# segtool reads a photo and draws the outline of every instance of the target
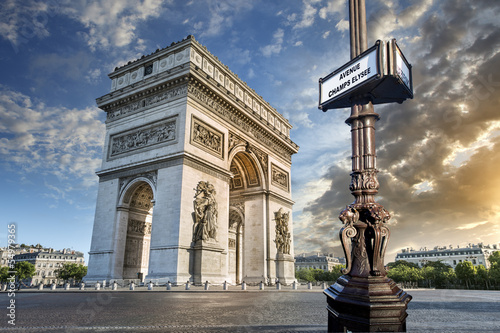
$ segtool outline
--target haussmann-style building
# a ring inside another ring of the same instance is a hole
[[[411,248],[402,249],[396,256],[396,261],[403,260],[417,264],[420,268],[430,261],[440,261],[454,268],[460,263],[465,261],[469,261],[475,266],[483,265],[485,268],[489,269],[490,265],[488,258],[493,252],[500,251],[498,244],[487,245],[482,243],[477,244],[469,244],[463,248],[459,246],[455,247],[451,245],[442,247],[437,246],[432,249],[422,248],[419,250],[415,250]]]
[[[161,283],[224,283],[255,283],[279,280],[284,284],[294,281],[294,263],[291,184],[290,179],[291,157],[299,148],[290,138],[290,123],[192,37],[183,40],[118,68],[110,74],[111,92],[97,99],[98,106],[107,113],[106,132],[102,164],[98,172],[99,186],[87,277],[83,280],[89,283],[105,280],[125,281],[139,279]]]
[[[19,253],[14,256],[14,262],[20,262],[25,261],[35,265],[35,273],[33,277],[25,281],[26,284],[31,285],[60,283],[64,282],[57,276],[57,270],[62,268],[64,265],[69,264],[85,265],[84,258],[84,253],[70,249],[56,250],[49,248],[37,249],[31,248],[26,251]]]

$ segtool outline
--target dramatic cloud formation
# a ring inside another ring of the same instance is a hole
[[[73,177],[79,178],[84,186],[94,186],[96,182],[94,173],[100,164],[104,131],[104,125],[99,118],[99,110],[94,107],[81,110],[47,106],[39,102],[33,102],[30,97],[10,90],[0,85],[0,132],[2,136],[0,140],[0,158],[4,168],[21,170],[30,173],[50,173],[62,179]]]
[[[202,0],[198,1],[122,0],[5,0],[0,3],[0,56],[3,66],[0,78],[0,149],[3,201],[16,208],[7,211],[6,219],[26,226],[26,242],[39,242],[40,226],[64,225],[68,219],[81,221],[87,236],[74,232],[74,225],[64,230],[82,237],[72,238],[63,232],[59,238],[84,251],[89,246],[97,179],[93,172],[99,167],[105,128],[104,113],[95,107],[95,98],[109,92],[110,82],[106,76],[113,69],[192,34],[227,66],[290,121],[293,126],[291,137],[301,148],[293,158],[292,178],[295,252],[327,252],[342,255],[337,236],[341,224],[337,214],[354,199],[348,191],[350,180],[350,129],[345,123],[349,110],[332,110],[325,113],[318,110],[318,80],[350,60],[347,0],[257,1]],[[415,98],[400,105],[375,106],[381,116],[376,133],[380,187],[378,199],[392,214],[387,261],[391,261],[399,248],[498,241],[500,234],[500,200],[498,168],[500,161],[500,113],[498,109],[500,90],[500,2],[495,0],[375,0],[367,2],[369,46],[379,39],[386,41],[395,38],[412,65]],[[37,207],[37,217],[30,215],[20,205],[27,200]],[[48,217],[50,208],[57,208],[58,216]],[[77,219],[72,215],[76,208],[81,209]]]
[[[384,8],[385,17],[381,16],[373,24],[372,35],[391,36],[398,27],[408,29],[419,23],[414,36],[404,41],[404,50],[413,65],[415,99],[400,105],[375,106],[382,118],[377,125],[378,162],[380,186],[379,200],[392,213],[390,248],[393,252],[408,245],[441,245],[447,239],[473,239],[477,241],[496,242],[500,234],[499,222],[500,178],[497,171],[500,158],[500,113],[497,106],[500,98],[500,56],[499,23],[490,19],[500,8],[492,2],[481,2],[481,9],[474,1],[440,2],[438,7],[430,11],[430,1],[422,1],[421,6],[414,5],[398,13],[396,7]],[[344,206],[352,201],[347,189],[350,165],[336,162],[322,178],[332,185],[324,194],[308,203],[299,219],[304,227],[295,234],[300,245],[311,250],[319,248],[328,253],[334,246],[340,252],[339,244],[331,231],[341,228],[336,216]],[[317,232],[312,237],[307,227],[314,223]],[[324,242],[323,233],[332,233],[332,241]]]

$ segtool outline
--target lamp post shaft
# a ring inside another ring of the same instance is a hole
[[[375,138],[375,123],[381,118],[375,112],[369,96],[359,95],[352,99],[350,117],[345,121],[351,128],[352,150],[352,164],[351,181],[349,188],[355,200],[341,212],[339,218],[343,224],[339,234],[346,260],[346,267],[343,271],[344,275],[339,278],[336,283],[325,290],[328,304],[328,332],[363,331],[406,331],[406,309],[411,296],[397,287],[394,281],[386,277],[387,273],[384,267],[384,257],[390,233],[386,224],[390,218],[389,212],[381,205],[375,201],[375,196],[378,192],[379,184],[377,177]],[[367,37],[365,0],[349,0],[351,58],[355,58],[367,49]]]

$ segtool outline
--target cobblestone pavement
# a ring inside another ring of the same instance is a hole
[[[133,291],[112,291],[108,290],[94,291],[21,291],[16,293],[16,323],[15,327],[8,324],[6,316],[9,299],[6,293],[0,294],[1,302],[4,314],[0,318],[0,331],[47,332],[258,332],[326,332],[327,326],[326,297],[320,288],[315,286],[313,290],[277,290],[269,288],[263,292],[253,288],[244,292],[235,288],[228,291],[215,287],[207,292],[197,286],[186,292],[180,287],[175,287],[171,292],[159,287],[152,291],[148,291],[144,288]],[[407,324],[408,332],[500,332],[500,292],[491,291],[427,290],[409,290],[414,299],[409,303]]]

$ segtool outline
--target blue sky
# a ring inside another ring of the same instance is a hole
[[[105,128],[105,113],[96,107],[95,99],[109,92],[111,83],[107,75],[116,67],[178,41],[191,34],[292,123],[291,137],[301,148],[293,158],[292,185],[294,208],[295,252],[330,252],[342,256],[337,234],[341,225],[337,214],[353,200],[348,189],[350,178],[350,132],[344,122],[350,113],[348,109],[323,112],[318,110],[318,80],[349,61],[348,12],[346,0],[226,1],[92,0],[4,0],[0,5],[0,193],[1,210],[0,245],[7,244],[7,224],[17,222],[18,242],[89,252],[98,180],[95,172],[100,165]],[[391,213],[390,227],[392,233],[385,261],[392,261],[398,249],[411,246],[462,245],[479,242],[492,243],[500,241],[500,112],[498,108],[500,91],[500,2],[493,0],[414,0],[367,0],[369,46],[378,39],[387,40],[395,37],[413,67],[415,98],[402,104],[375,106],[382,119],[377,124],[377,145],[380,188],[378,199]]]

